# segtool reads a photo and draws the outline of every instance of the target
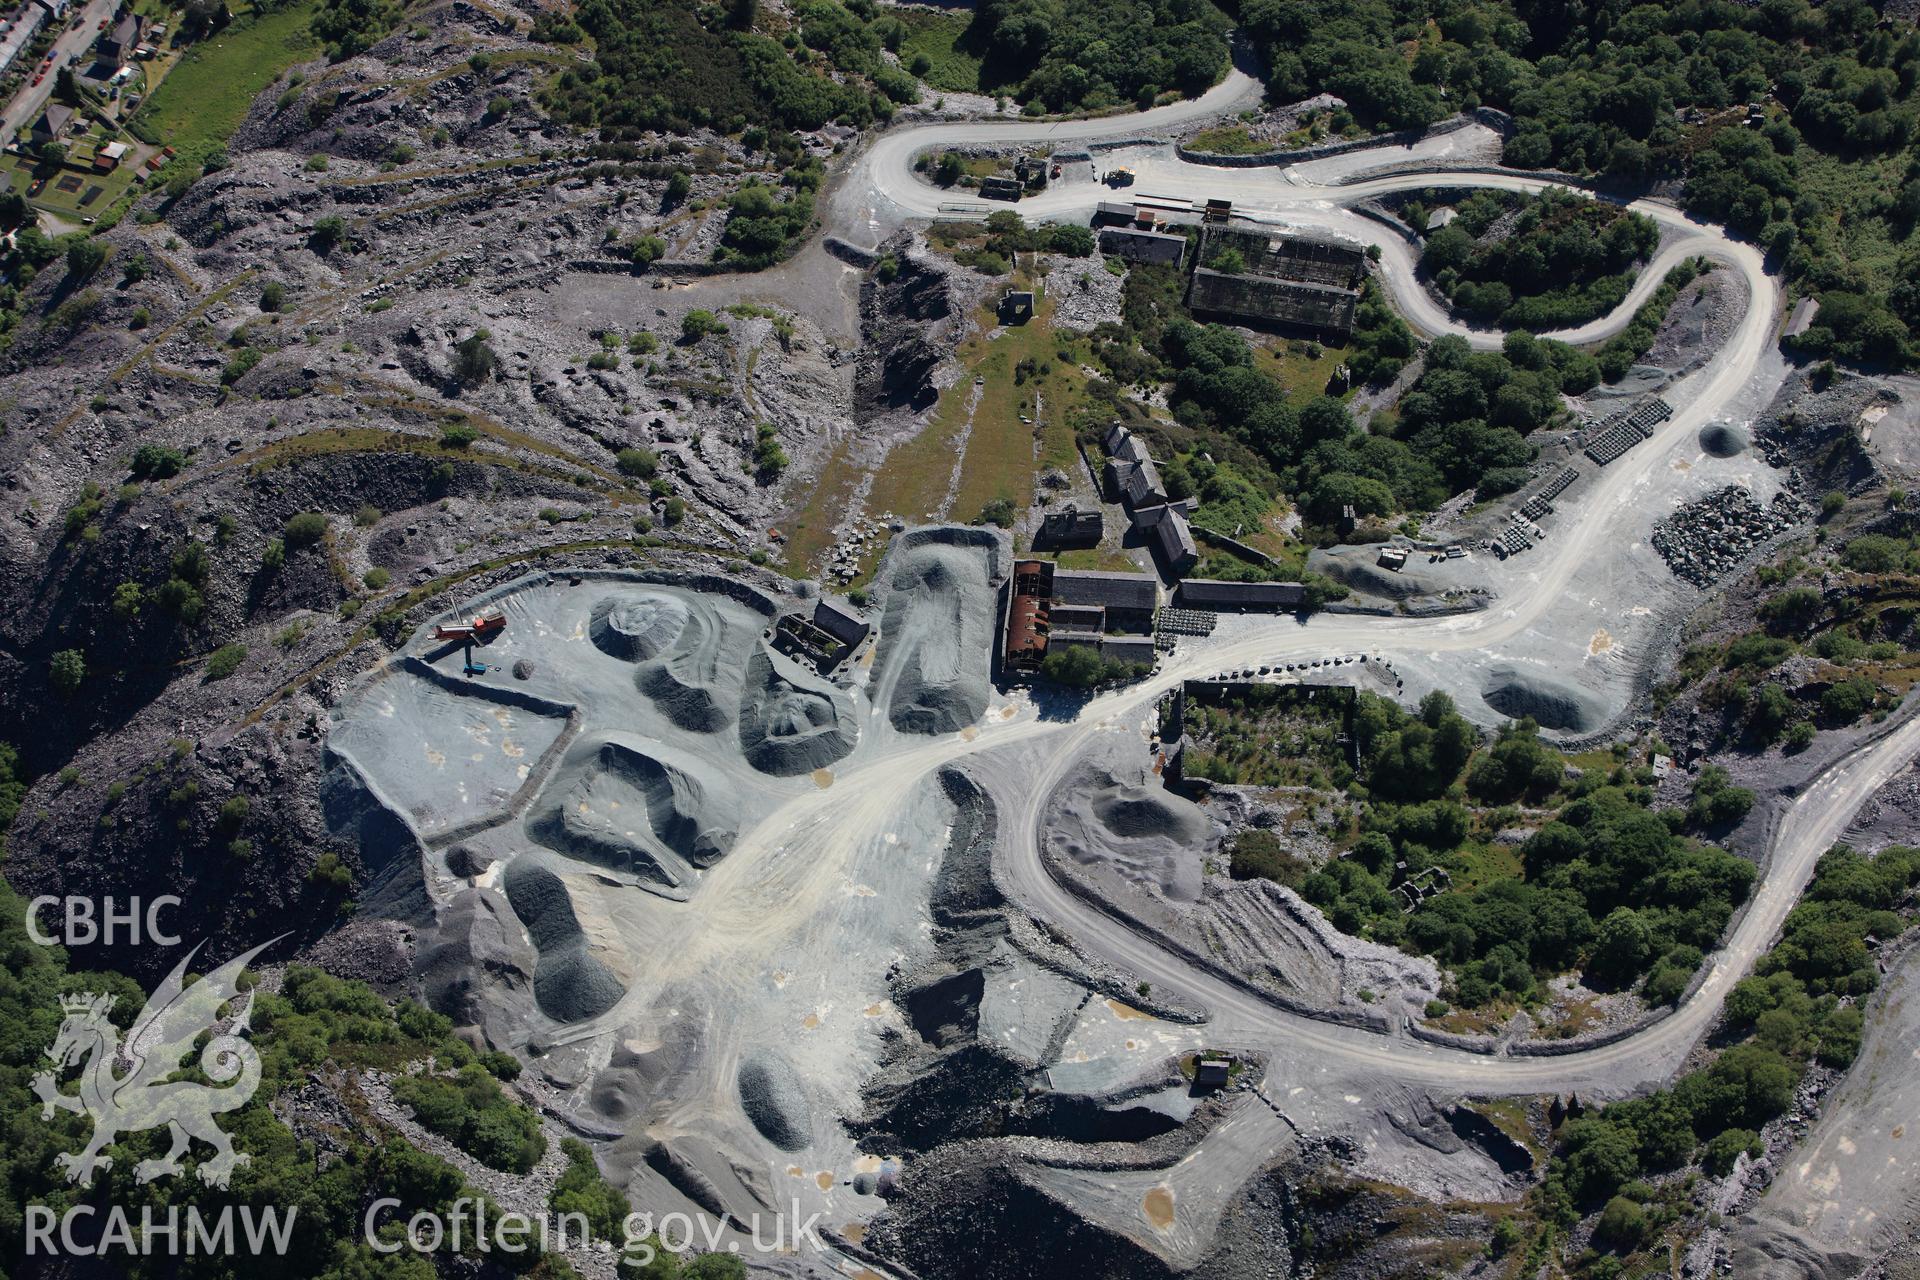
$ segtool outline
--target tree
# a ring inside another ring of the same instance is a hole
[[[283,306],[285,295],[284,285],[277,281],[270,281],[263,287],[260,297],[260,308],[263,312],[274,313],[279,312]]]
[[[1052,253],[1074,257],[1086,257],[1092,254],[1095,246],[1094,238],[1090,228],[1072,224],[1063,224],[1047,228],[1045,232],[1045,248]]]
[[[91,238],[77,238],[67,246],[66,259],[69,278],[75,281],[83,281],[92,277],[105,262],[109,254],[109,247],[105,242]]]
[[[658,457],[652,450],[638,447],[623,448],[616,454],[616,465],[622,474],[643,479],[653,478],[658,468]]]
[[[1076,645],[1069,647],[1051,647],[1042,662],[1040,672],[1045,679],[1074,688],[1090,688],[1103,678],[1105,666],[1096,648],[1088,645]]]
[[[1002,496],[991,500],[984,505],[974,523],[979,524],[989,524],[1004,528],[1011,528],[1017,515],[1012,501]]]
[[[1644,917],[1632,908],[1622,906],[1615,909],[1600,923],[1588,969],[1597,978],[1622,984],[1629,981],[1643,969],[1651,954],[1652,944],[1651,932]]]
[[[1601,1214],[1595,1232],[1595,1239],[1620,1252],[1630,1252],[1642,1242],[1649,1228],[1646,1212],[1639,1204],[1623,1196],[1616,1196],[1609,1200]]]
[[[643,267],[651,264],[664,256],[667,249],[666,243],[661,237],[649,235],[636,238],[629,246],[628,250],[630,258],[635,264]]]
[[[311,19],[311,29],[315,37],[327,46],[329,59],[338,63],[364,51],[386,35],[401,20],[402,8],[393,0],[327,0]]]
[[[315,544],[324,537],[328,529],[328,521],[324,514],[317,512],[304,512],[295,515],[287,521],[283,531],[284,541],[287,547],[295,549]]]
[[[153,480],[166,479],[178,475],[185,466],[187,456],[181,451],[171,447],[147,442],[138,447],[132,455],[129,466],[130,473],[137,478]]]
[[[1877,693],[1877,685],[1863,676],[1852,676],[1831,686],[1821,694],[1821,710],[1830,722],[1841,725],[1851,724],[1871,706]]]
[[[123,620],[130,620],[137,617],[144,602],[144,590],[138,582],[123,581],[115,587],[111,606],[116,616]]]
[[[84,655],[79,649],[69,649],[55,652],[49,663],[49,673],[53,687],[62,697],[71,698],[78,692],[87,674]]]
[[[1637,1176],[1640,1170],[1635,1137],[1630,1129],[1603,1116],[1587,1116],[1570,1122],[1563,1128],[1559,1175],[1576,1203],[1596,1203],[1614,1195],[1623,1184]]]
[[[453,372],[457,381],[466,386],[478,385],[492,377],[497,365],[497,356],[489,344],[490,332],[482,327],[457,343],[454,348]]]
[[[317,252],[324,254],[345,241],[347,236],[347,226],[342,216],[329,214],[317,219],[310,234],[310,242]]]
[[[710,311],[702,309],[694,309],[684,315],[681,324],[682,337],[686,342],[694,343],[711,334],[723,334],[727,332],[727,326]]]

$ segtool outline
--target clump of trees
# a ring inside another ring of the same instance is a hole
[[[528,1173],[545,1153],[547,1144],[535,1115],[506,1095],[495,1076],[477,1061],[460,1067],[452,1078],[426,1074],[402,1076],[393,1082],[394,1098],[412,1109],[416,1120],[428,1130],[442,1136],[492,1168],[520,1174]]]
[[[276,1098],[321,1071],[399,1068],[418,1061],[458,1070],[481,1060],[453,1033],[451,1021],[407,1000],[391,1006],[363,983],[343,980],[303,966],[291,966],[277,993],[253,992],[251,1040],[261,1056],[262,1084],[251,1100],[220,1121],[250,1162],[228,1188],[203,1187],[188,1173],[182,1183],[209,1221],[228,1207],[272,1208],[293,1221],[291,1244],[273,1269],[290,1280],[345,1280],[378,1274],[397,1280],[430,1280],[438,1266],[479,1267],[488,1259],[468,1239],[458,1260],[445,1245],[433,1258],[376,1254],[362,1237],[365,1206],[384,1196],[399,1202],[390,1217],[401,1224],[418,1210],[445,1215],[457,1197],[477,1195],[454,1167],[376,1126],[355,1126],[336,1134],[335,1158],[317,1166],[311,1145],[299,1141],[271,1109]],[[86,1139],[88,1120],[61,1111],[44,1120],[29,1080],[45,1063],[41,1050],[51,1037],[60,994],[83,990],[115,994],[115,1019],[131,1019],[146,998],[136,983],[119,973],[70,971],[65,950],[35,945],[25,934],[26,904],[0,881],[0,950],[8,956],[8,980],[0,990],[0,1115],[7,1117],[9,1138],[0,1166],[20,1203],[64,1204],[72,1194],[54,1160],[57,1152],[77,1149]],[[122,1136],[114,1163],[97,1175],[93,1193],[124,1205],[140,1202],[136,1164],[165,1153],[170,1141],[165,1130]],[[210,1280],[230,1272],[231,1258],[207,1254],[170,1259],[169,1270],[185,1280]],[[24,1222],[17,1216],[0,1217],[0,1252],[16,1258],[25,1252]],[[7,799],[11,753],[0,747],[0,830],[12,815]],[[536,1276],[550,1267],[535,1251],[519,1259]]]
[[[399,24],[403,15],[402,6],[392,0],[326,0],[312,18],[310,26],[314,36],[327,46],[329,60],[337,62],[356,56],[383,38]]]
[[[1433,693],[1411,717],[1388,700],[1362,694],[1353,726],[1363,768],[1356,792],[1368,800],[1359,837],[1347,852],[1305,878],[1300,891],[1343,930],[1434,956],[1453,971],[1456,1002],[1472,1008],[1498,999],[1529,1000],[1544,977],[1578,968],[1597,984],[1640,988],[1651,1003],[1677,999],[1751,887],[1752,864],[1680,834],[1680,823],[1647,808],[1652,794],[1624,764],[1609,775],[1588,772],[1569,782],[1564,757],[1541,739],[1532,721],[1513,722],[1476,753],[1478,735],[1443,693]],[[1441,868],[1457,874],[1480,840],[1462,792],[1484,805],[1562,803],[1557,813],[1519,847],[1522,875],[1487,878],[1476,887],[1430,893],[1407,915],[1393,885]]]
[[[1459,311],[1476,320],[1533,332],[1573,328],[1610,312],[1624,300],[1635,278],[1634,264],[1651,256],[1658,243],[1658,230],[1651,218],[1565,190],[1552,188],[1532,197],[1485,191],[1461,201],[1458,218],[1429,236],[1421,256],[1421,270]],[[1503,223],[1500,234],[1480,239],[1497,220]],[[1513,207],[1519,211],[1507,226],[1503,214]]]
[[[1040,667],[1040,675],[1046,680],[1072,688],[1087,689],[1106,682],[1138,679],[1148,673],[1149,667],[1104,659],[1095,647],[1088,645],[1050,648]]]
[[[984,0],[961,41],[983,57],[983,89],[1000,89],[1038,109],[1057,111],[1150,105],[1162,90],[1196,95],[1212,85],[1227,68],[1227,20],[1218,8],[1198,0],[1156,0],[1138,5],[1114,0]]]
[[[1615,1197],[1636,1198],[1636,1180],[1701,1158],[1712,1173],[1725,1173],[1741,1151],[1758,1152],[1757,1130],[1790,1107],[1800,1078],[1809,1061],[1845,1068],[1858,1053],[1862,1019],[1857,1005],[1839,1003],[1842,997],[1860,998],[1874,990],[1879,978],[1866,938],[1894,936],[1905,927],[1892,908],[1920,881],[1920,849],[1892,846],[1871,860],[1840,844],[1823,856],[1801,904],[1789,915],[1780,941],[1727,997],[1725,1023],[1738,1040],[1707,1066],[1681,1077],[1672,1087],[1569,1120],[1559,1129],[1552,1166],[1534,1197],[1534,1210],[1563,1229],[1594,1208],[1613,1220],[1612,1231],[1628,1230],[1615,1247],[1633,1248],[1632,1215],[1615,1207]]]

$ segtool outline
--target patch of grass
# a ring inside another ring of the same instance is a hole
[[[1301,340],[1287,340],[1270,346],[1255,345],[1255,367],[1276,379],[1286,390],[1291,401],[1297,405],[1326,392],[1328,381],[1347,356],[1347,347],[1343,345],[1330,346]],[[1316,349],[1320,353],[1316,359],[1313,353]]]
[[[241,17],[220,34],[191,47],[139,111],[140,123],[175,149],[178,163],[198,167],[209,152],[228,138],[244,118],[253,100],[291,65],[319,54],[321,47],[308,30],[317,3],[305,0],[278,11]]]
[[[1459,868],[1453,873],[1452,888],[1458,892],[1469,892],[1484,885],[1524,878],[1524,869],[1518,846],[1495,843],[1468,842],[1455,851],[1454,860]]]
[[[1092,548],[1063,550],[1054,558],[1059,567],[1065,569],[1089,571],[1140,572],[1140,566],[1120,552],[1101,547]]]
[[[897,15],[908,30],[898,52],[902,65],[912,69],[920,58],[926,58],[927,66],[921,77],[935,91],[977,93],[981,91],[982,59],[962,47],[962,37],[972,21],[971,9],[956,12],[917,10],[900,10]]]
[[[1244,125],[1224,126],[1203,130],[1187,143],[1190,149],[1216,154],[1229,155],[1250,155],[1272,150],[1271,145],[1252,137]]]
[[[833,529],[846,512],[864,471],[853,459],[850,442],[843,438],[833,446],[816,481],[808,487],[805,503],[779,526],[787,536],[785,555],[788,563],[802,570],[818,568],[816,563],[831,544]]]

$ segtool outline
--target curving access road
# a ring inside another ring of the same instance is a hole
[[[1025,718],[980,728],[977,738],[932,744],[848,776],[818,803],[834,816],[802,840],[828,866],[835,849],[882,828],[908,775],[967,756],[1000,805],[1002,828],[995,872],[1013,899],[1066,932],[1086,952],[1155,987],[1183,993],[1208,1010],[1207,1041],[1257,1049],[1269,1055],[1268,1097],[1285,1096],[1287,1079],[1369,1079],[1480,1096],[1573,1090],[1613,1097],[1669,1079],[1709,1027],[1730,987],[1751,970],[1804,888],[1815,863],[1877,789],[1920,755],[1920,717],[1906,718],[1831,767],[1790,804],[1777,822],[1767,863],[1747,905],[1692,994],[1668,1017],[1613,1043],[1551,1058],[1493,1057],[1296,1015],[1127,927],[1057,883],[1040,854],[1043,815],[1053,793],[1101,733],[1135,731],[1154,700],[1181,681],[1253,666],[1357,652],[1410,655],[1486,649],[1527,632],[1563,599],[1676,445],[1710,422],[1768,398],[1778,366],[1768,364],[1781,305],[1781,292],[1756,249],[1660,201],[1638,200],[1628,205],[1660,225],[1663,244],[1622,305],[1606,317],[1555,337],[1590,344],[1620,331],[1676,262],[1698,254],[1735,273],[1746,293],[1745,312],[1719,352],[1664,393],[1677,410],[1653,439],[1603,471],[1577,513],[1534,553],[1527,579],[1488,612],[1437,619],[1367,619],[1322,615],[1301,624],[1281,619],[1251,637],[1174,656],[1149,682],[1095,699],[1069,724]],[[1271,225],[1318,229],[1380,245],[1380,276],[1402,313],[1427,336],[1457,332],[1479,348],[1497,347],[1503,335],[1456,323],[1416,279],[1414,246],[1353,209],[1369,198],[1437,185],[1535,192],[1559,184],[1540,176],[1482,168],[1449,168],[1458,139],[1442,139],[1387,156],[1400,171],[1378,176],[1323,161],[1289,167],[1219,168],[1182,161],[1169,144],[1128,140],[1218,115],[1247,99],[1258,86],[1238,71],[1206,98],[1134,116],[1061,123],[994,121],[922,126],[884,135],[856,160],[836,199],[833,231],[869,242],[906,221],[984,213],[925,183],[913,170],[918,156],[951,146],[1110,143],[1101,166],[1125,163],[1138,177],[1129,197],[1175,206],[1217,196],[1233,200],[1235,215]],[[1209,1208],[1181,1233],[1156,1242],[1170,1257],[1198,1258],[1225,1194],[1259,1169],[1288,1135],[1272,1111],[1246,1107],[1206,1140],[1207,1160],[1190,1157],[1165,1177]],[[1084,221],[1108,191],[1084,181],[1057,184],[1018,206],[1029,217]],[[1303,1089],[1294,1087],[1309,1125],[1323,1118]],[[735,854],[728,869],[745,873],[750,861]]]

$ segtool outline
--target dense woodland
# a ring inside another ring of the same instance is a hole
[[[1352,795],[1363,803],[1358,837],[1344,854],[1302,879],[1300,890],[1342,930],[1433,955],[1454,972],[1453,999],[1469,1008],[1496,1000],[1531,1001],[1545,977],[1577,968],[1598,985],[1623,989],[1638,984],[1653,1004],[1676,1000],[1748,891],[1755,869],[1690,833],[1720,828],[1744,813],[1753,796],[1707,774],[1696,805],[1687,810],[1652,811],[1649,769],[1630,759],[1566,782],[1564,759],[1525,721],[1510,725],[1479,751],[1476,732],[1444,693],[1433,693],[1410,716],[1390,700],[1362,694],[1353,725],[1362,767]],[[1500,864],[1490,837],[1517,817],[1520,804],[1554,812],[1520,847],[1518,865],[1505,875],[1485,869]],[[1406,914],[1392,886],[1433,869],[1447,870],[1453,883]]]
[[[1102,109],[1122,105],[1150,106],[1166,90],[1192,96],[1210,87],[1227,69],[1229,19],[1208,0],[1153,0],[1148,4],[1118,3],[1113,0],[982,0],[963,40],[983,57],[983,89],[1004,91],[1047,110]]]
[[[1437,0],[1246,0],[1240,19],[1269,60],[1271,97],[1286,102],[1326,90],[1341,95],[1362,123],[1385,127],[1424,126],[1454,110],[1485,104],[1511,112],[1517,125],[1504,156],[1510,165],[1602,175],[1630,183],[1683,178],[1686,206],[1766,245],[1795,285],[1823,298],[1827,314],[1799,344],[1811,354],[1874,362],[1905,361],[1920,317],[1920,160],[1913,151],[1920,81],[1920,36],[1859,0],[1767,0],[1751,6],[1711,0],[1655,5]],[[1758,128],[1744,122],[1748,103],[1762,108]]]
[[[1608,314],[1624,300],[1635,281],[1637,263],[1651,257],[1658,243],[1658,227],[1647,217],[1564,190],[1551,189],[1534,197],[1494,191],[1477,191],[1459,202],[1454,220],[1427,236],[1420,269],[1459,311],[1476,322],[1535,333],[1573,328]]]
[[[1346,505],[1365,517],[1429,510],[1470,487],[1489,497],[1521,487],[1536,451],[1526,436],[1562,415],[1559,393],[1579,394],[1601,381],[1601,366],[1594,356],[1520,331],[1510,335],[1500,352],[1474,352],[1461,337],[1443,338],[1430,346],[1420,376],[1404,397],[1390,433],[1357,433],[1347,404],[1329,395],[1291,400],[1272,375],[1259,368],[1245,336],[1231,326],[1196,323],[1181,305],[1177,276],[1166,268],[1136,267],[1127,274],[1122,322],[1096,330],[1095,352],[1114,380],[1149,387],[1167,383],[1171,411],[1180,422],[1227,438],[1244,448],[1258,468],[1230,461],[1234,478],[1293,495],[1313,531],[1328,537]],[[1384,383],[1398,375],[1415,344],[1405,325],[1371,291],[1357,311],[1358,324],[1347,358],[1357,376]],[[1170,467],[1167,477],[1176,490],[1201,493],[1203,514],[1222,497]],[[1222,485],[1217,467],[1197,479]]]

